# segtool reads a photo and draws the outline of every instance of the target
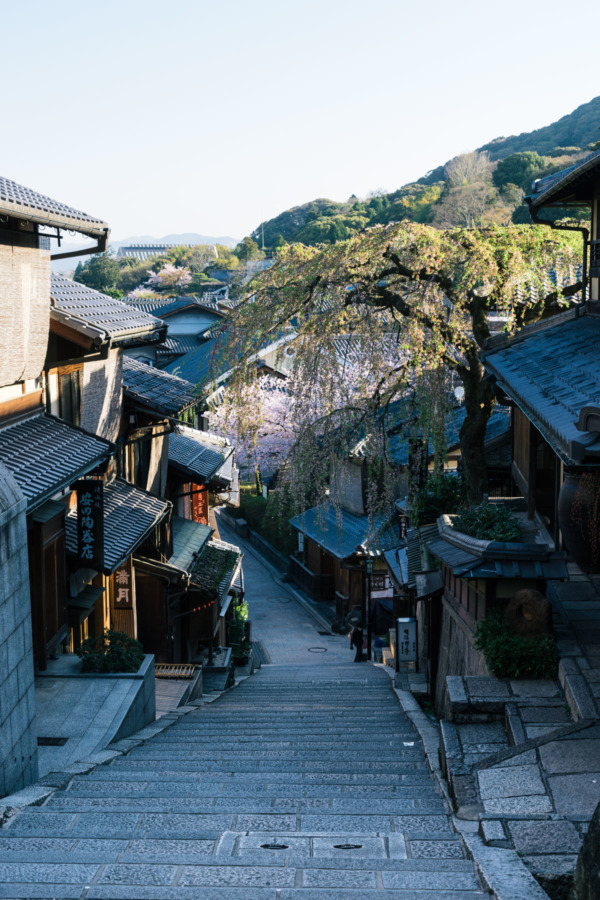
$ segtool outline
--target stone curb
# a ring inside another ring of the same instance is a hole
[[[514,850],[486,846],[482,839],[473,831],[478,828],[478,823],[471,821],[463,821],[452,815],[454,825],[461,838],[482,882],[496,900],[548,900],[548,896],[538,883]],[[402,709],[414,725],[423,742],[425,754],[432,772],[448,805],[449,810],[453,809],[446,783],[439,762],[440,732],[422,710],[412,694],[394,687],[394,691]],[[384,666],[378,666],[384,669],[393,681],[395,674]]]
[[[497,900],[548,900],[548,896],[538,883],[514,850],[486,846],[481,837],[466,828],[461,828],[462,823],[455,821],[455,825],[460,832],[468,852],[475,864],[478,872],[485,886]]]
[[[143,744],[156,735],[168,729],[182,717],[214,701],[250,676],[243,676],[236,679],[233,685],[225,690],[206,695],[190,704],[176,708],[128,737],[111,744],[106,748],[80,760],[70,763],[62,770],[48,773],[36,782],[21,790],[0,799],[0,831],[6,823],[24,809],[33,806],[41,806],[57,790],[65,790],[76,775],[87,774],[99,766],[108,764],[117,757],[127,755],[130,750]]]

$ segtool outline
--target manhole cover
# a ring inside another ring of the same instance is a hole
[[[312,648],[308,648],[308,652],[318,653],[322,653],[327,652],[327,648],[321,647],[310,647]]]
[[[361,849],[363,845],[355,844],[340,844],[338,845],[334,845],[334,849],[346,850],[350,850]]]
[[[261,847],[262,849],[273,850],[284,850],[289,848],[289,845],[273,843],[262,844]]]

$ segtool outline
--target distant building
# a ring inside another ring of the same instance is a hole
[[[117,259],[128,257],[137,259],[138,261],[142,262],[154,257],[166,255],[174,246],[188,248],[190,249],[196,246],[204,246],[200,244],[189,244],[136,244],[120,247],[117,252]],[[215,257],[218,256],[215,249]]]

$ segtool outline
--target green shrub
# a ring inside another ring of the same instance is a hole
[[[504,619],[503,609],[493,609],[478,626],[475,638],[475,646],[482,651],[489,669],[496,677],[515,679],[546,679],[553,680],[557,677],[558,655],[555,638],[549,634],[527,637],[519,636],[510,629]]]
[[[98,673],[131,672],[137,672],[144,658],[144,650],[140,643],[125,633],[106,629],[101,636],[84,640],[76,652],[82,659],[82,671]]]
[[[447,473],[429,479],[426,485],[417,491],[411,505],[411,523],[417,526],[435,522],[438,517],[444,513],[449,514],[457,512],[464,503],[465,497],[465,486],[463,481],[460,477]]]
[[[506,542],[518,541],[521,536],[521,532],[518,520],[512,511],[503,505],[484,502],[480,506],[467,510],[462,511],[453,522],[454,527],[459,531],[479,539]]]

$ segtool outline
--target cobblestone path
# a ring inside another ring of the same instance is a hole
[[[332,669],[320,663],[303,666],[267,666],[219,699],[180,718],[176,724],[111,763],[74,778],[67,790],[55,792],[43,806],[22,810],[0,834],[0,896],[14,898],[150,898],[176,900],[366,900],[457,900],[488,896],[479,890],[471,861],[465,860],[460,840],[452,830],[442,800],[429,773],[416,732],[399,707],[385,672],[368,665],[336,664]]]

